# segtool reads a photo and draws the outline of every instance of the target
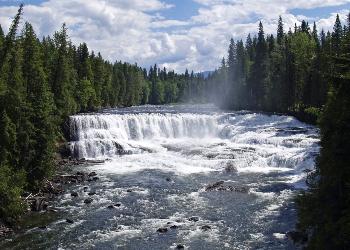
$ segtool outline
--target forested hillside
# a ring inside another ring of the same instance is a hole
[[[318,31],[315,23],[311,28],[305,20],[293,30],[284,31],[282,18],[279,19],[276,37],[272,35],[265,35],[262,22],[259,26],[258,37],[248,35],[245,43],[241,40],[236,42],[231,39],[227,60],[223,59],[221,67],[209,77],[208,92],[213,93],[210,99],[227,108],[238,110],[242,109],[277,112],[292,114],[308,122],[316,122],[318,117],[321,130],[321,153],[317,160],[316,169],[309,174],[308,181],[309,189],[298,198],[299,216],[298,228],[309,236],[308,249],[349,249],[350,245],[350,158],[349,154],[350,134],[349,130],[350,118],[350,13],[346,25],[342,25],[338,15],[332,32]]]
[[[79,112],[95,111],[101,108],[129,106],[143,104],[160,104],[190,101],[201,101],[202,97],[197,94],[197,86],[201,86],[203,82],[201,77],[192,73],[179,74],[165,69],[159,69],[156,65],[148,71],[134,64],[124,63],[119,61],[114,63],[104,60],[99,53],[90,52],[85,42],[76,46],[68,39],[67,30],[65,25],[51,37],[38,38],[30,23],[25,23],[22,31],[18,31],[20,25],[23,6],[21,6],[7,34],[5,35],[0,25],[0,161],[0,217],[10,221],[17,218],[24,210],[20,197],[23,190],[38,190],[45,179],[53,173],[54,169],[53,157],[58,143],[65,140],[62,132],[68,116]]]
[[[282,18],[279,19],[276,35],[265,35],[262,22],[260,22],[257,36],[248,35],[246,42],[230,40],[227,59],[223,59],[221,67],[214,73],[210,77],[208,85],[220,91],[209,91],[216,94],[211,97],[213,101],[219,100],[219,104],[229,108],[279,112],[298,113],[306,112],[312,115],[317,115],[322,107],[326,103],[326,99],[334,71],[334,57],[339,55],[345,46],[345,40],[348,36],[348,26],[342,26],[338,15],[332,32],[319,31],[314,23],[310,26],[307,22],[303,21],[300,26],[295,26],[294,29],[285,30]],[[216,98],[221,95],[225,98]]]

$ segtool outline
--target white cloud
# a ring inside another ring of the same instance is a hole
[[[147,67],[155,63],[183,72],[186,68],[201,71],[215,69],[220,63],[220,57],[225,56],[230,37],[245,39],[248,33],[256,33],[259,19],[263,21],[266,33],[275,33],[278,15],[282,15],[287,31],[288,27],[292,27],[303,19],[311,21],[315,19],[299,15],[295,16],[289,12],[294,8],[307,9],[329,6],[335,6],[350,2],[350,0],[298,0],[292,1],[262,0],[258,1],[248,0],[194,0],[201,4],[197,14],[187,20],[168,19],[162,15],[162,10],[175,7],[158,0],[59,0],[61,1],[48,0],[40,5],[26,5],[24,11],[24,19],[32,23],[39,36],[48,35],[59,29],[63,21],[67,24],[71,38],[75,43],[86,42],[92,50],[101,52],[104,57],[112,61],[119,60],[127,61],[132,63],[137,62],[141,65]],[[9,28],[11,21],[17,10],[15,6],[11,7],[0,7],[0,22],[5,30]],[[318,20],[319,29],[332,29],[336,14],[330,13],[329,17]],[[345,19],[346,10],[340,13],[342,19]]]

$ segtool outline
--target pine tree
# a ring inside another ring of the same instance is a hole
[[[267,47],[262,23],[260,21],[259,26],[258,38],[257,40],[255,60],[253,66],[252,64],[252,69],[250,81],[250,90],[251,96],[250,102],[251,108],[256,109],[263,109],[264,105],[265,93],[266,84],[267,70]]]
[[[334,54],[338,56],[341,51],[340,51],[342,35],[343,33],[342,25],[340,21],[339,15],[337,15],[333,30],[332,37],[332,49]]]
[[[63,24],[60,32],[56,32],[54,36],[55,43],[57,48],[57,52],[53,59],[53,66],[50,72],[51,74],[50,80],[52,92],[53,92],[56,107],[56,111],[59,115],[59,120],[61,124],[69,115],[74,113],[77,109],[77,105],[75,102],[73,94],[72,95],[75,85],[74,74],[72,70],[73,65],[69,64],[68,53],[68,40],[67,29],[65,24]]]
[[[278,24],[277,33],[277,42],[280,46],[282,44],[284,35],[284,28],[282,18],[283,17],[279,16]]]
[[[34,152],[26,167],[27,175],[27,180],[30,187],[34,189],[39,188],[43,180],[52,173],[53,164],[52,163],[55,137],[55,133],[53,119],[53,100],[49,88],[42,64],[40,48],[32,26],[26,22],[23,33],[23,48],[24,52],[23,75],[24,81],[27,87],[27,102],[31,108],[29,116],[31,124],[33,125],[33,137],[29,138],[30,142],[29,147]]]
[[[19,23],[23,13],[23,4],[21,4],[16,15],[13,20],[9,31],[7,35],[6,34],[5,42],[3,48],[1,52],[0,58],[3,58],[3,60],[0,60],[0,69],[2,68],[2,64],[5,59],[7,56],[7,55],[11,50],[15,40],[17,31],[18,29]]]

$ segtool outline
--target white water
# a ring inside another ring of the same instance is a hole
[[[78,167],[72,171],[96,172],[100,179],[96,181],[72,186],[72,190],[80,195],[74,198],[68,191],[58,202],[56,208],[64,211],[62,218],[48,226],[47,230],[35,229],[13,243],[16,249],[32,248],[53,249],[173,249],[180,243],[188,249],[297,249],[285,236],[286,231],[293,230],[296,222],[296,212],[292,200],[298,188],[305,188],[305,169],[313,169],[315,157],[319,150],[318,130],[291,117],[242,112],[226,113],[209,107],[177,106],[148,106],[111,110],[104,113],[71,116],[70,123],[72,140],[70,144],[72,151],[78,158],[101,159],[109,159],[104,164]],[[211,191],[207,192],[205,187],[218,181],[223,181],[228,185],[246,188],[247,192]],[[169,231],[163,234],[156,232],[159,227],[167,227]],[[83,200],[91,196],[94,201],[88,205]],[[75,223],[67,225],[65,217],[74,219]],[[121,205],[113,209],[106,207],[117,202]],[[188,219],[196,215],[199,219],[196,223]],[[94,196],[89,195],[85,190],[97,192]],[[201,226],[210,226],[210,230],[203,230]],[[177,225],[178,229],[171,229],[169,225]],[[237,170],[228,172],[228,168]]]
[[[71,117],[71,134],[74,140],[71,144],[72,151],[78,158],[99,159],[109,158],[113,161],[101,167],[103,171],[113,173],[122,173],[138,171],[145,169],[157,169],[185,174],[201,172],[221,171],[228,166],[234,167],[240,172],[256,172],[267,173],[273,171],[286,172],[290,173],[288,182],[297,183],[305,176],[303,170],[312,168],[314,163],[314,156],[318,151],[317,130],[288,116],[270,116],[252,113],[225,113],[215,112],[206,114],[200,113],[120,113],[110,114],[80,115]],[[118,157],[121,153],[124,157]]]

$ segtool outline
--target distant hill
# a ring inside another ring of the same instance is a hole
[[[198,75],[202,75],[205,79],[209,77],[209,75],[213,73],[215,71],[203,71],[205,72],[200,72],[196,74]]]

